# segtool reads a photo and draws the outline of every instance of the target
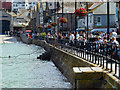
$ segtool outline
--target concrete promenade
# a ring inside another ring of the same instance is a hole
[[[0,35],[0,43],[13,43],[17,42],[17,41],[15,37],[11,37],[7,35]]]

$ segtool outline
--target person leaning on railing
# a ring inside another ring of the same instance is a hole
[[[119,43],[116,39],[116,37],[112,37],[112,42],[111,40],[112,44],[112,57],[115,58],[116,54],[118,57],[117,52],[119,50],[118,45],[119,47]]]
[[[70,41],[70,45],[73,46],[75,37],[74,34],[75,33],[70,33],[70,38],[69,36]]]

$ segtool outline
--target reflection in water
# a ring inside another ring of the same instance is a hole
[[[39,55],[46,51],[42,48],[34,45],[28,45],[21,43],[13,43],[11,44],[1,44],[0,46],[2,46],[2,65],[2,87],[5,88],[39,88],[71,88],[71,86],[69,82],[68,83],[65,77],[64,77],[51,61],[46,61],[38,60],[37,57]],[[9,60],[8,56],[12,57]]]

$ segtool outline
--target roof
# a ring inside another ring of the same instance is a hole
[[[21,18],[21,19],[25,19],[25,21],[30,21],[30,19],[28,18],[30,12],[28,10],[25,10],[25,12],[22,13],[16,17],[20,19]],[[24,10],[23,10],[24,11]]]
[[[1,3],[0,4],[0,9],[4,8],[5,9],[11,9],[12,5],[12,3],[10,2],[3,2]]]
[[[13,12],[9,12],[7,13],[13,16],[18,16]]]
[[[88,12],[93,12],[93,14],[107,14],[107,3],[94,3],[90,8],[89,6],[90,11]],[[109,3],[110,10],[109,8],[110,12],[109,14],[116,14],[116,7],[115,3]]]
[[[74,13],[75,12],[75,8],[69,7],[64,7],[63,9],[63,13]],[[57,13],[62,13],[62,8],[61,10]]]
[[[5,16],[11,16],[11,15],[3,10],[0,10],[0,15]]]
[[[94,8],[98,7],[104,3],[94,3],[88,8],[91,9],[96,9]]]
[[[19,22],[14,22],[13,25],[13,27],[24,27],[24,26],[18,23]]]

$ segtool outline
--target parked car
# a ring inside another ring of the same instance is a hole
[[[107,33],[107,28],[101,28],[97,29],[94,29],[89,32],[93,32],[91,33],[94,34],[97,32],[103,32]],[[111,28],[110,27],[109,32],[113,32],[111,31],[114,29],[116,33],[117,31],[117,29],[116,28]]]

